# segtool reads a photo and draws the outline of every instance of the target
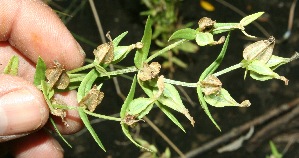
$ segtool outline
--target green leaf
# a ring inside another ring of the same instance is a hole
[[[94,69],[92,69],[84,78],[80,84],[80,85],[78,89],[77,97],[77,101],[80,102],[83,97],[87,94],[90,89],[91,89],[94,82],[97,78],[99,76],[98,72]]]
[[[54,129],[60,138],[71,148],[73,147],[69,144],[69,143],[62,135],[58,129],[53,119],[52,118],[51,116],[50,118],[49,118],[52,125],[53,125]]]
[[[130,52],[134,47],[132,46],[134,45],[129,45],[131,46],[119,46],[115,48],[114,53],[114,58],[112,63],[115,64],[123,60]]]
[[[104,67],[103,67],[99,64],[94,62],[95,66],[95,68],[99,74],[99,76],[108,76],[110,79],[110,75],[109,74]]]
[[[214,26],[214,30],[213,28],[212,33],[213,35],[218,34],[229,31],[236,29],[240,29],[239,23],[215,23]]]
[[[248,66],[247,69],[250,71],[252,71],[261,75],[270,76],[274,77],[278,75],[274,72],[268,67],[267,66],[266,64],[258,60],[256,60],[252,61]]]
[[[92,127],[90,123],[86,114],[85,113],[83,108],[78,108],[78,110],[80,117],[82,120],[85,126],[88,130],[94,139],[101,148],[106,152],[106,151],[98,136]]]
[[[175,39],[181,39],[194,40],[198,31],[195,30],[190,28],[184,28],[186,29],[182,29],[178,30],[172,34],[168,41]]]
[[[164,105],[185,115],[190,121],[193,126],[195,122],[189,113],[188,108],[187,110],[182,102],[182,101],[178,92],[173,85],[165,83],[165,87],[163,93],[158,99],[158,101]]]
[[[152,27],[152,21],[149,16],[148,18],[145,27],[144,34],[141,41],[143,43],[143,47],[140,49],[138,49],[135,55],[134,60],[135,66],[139,69],[143,66],[143,62],[147,59],[151,43],[152,31],[151,25]]]
[[[171,112],[170,108],[167,107],[167,106],[160,104],[162,103],[156,102],[156,104],[169,119],[175,124],[184,132],[186,133],[185,129],[183,127],[180,123]]]
[[[139,97],[141,98],[137,98],[131,101],[128,108],[128,114],[133,115],[138,115],[143,111],[155,101],[155,99],[149,98],[143,98]]]
[[[222,87],[219,93],[220,94],[215,94],[207,95],[204,97],[206,102],[211,105],[217,107],[234,106],[240,106],[239,103],[236,102],[230,95],[228,91],[223,88]]]
[[[188,41],[183,44],[178,46],[177,49],[178,49],[187,53],[196,53],[198,51],[199,47],[195,44],[189,41]]]
[[[113,45],[115,49],[116,48],[122,39],[127,35],[128,31],[127,31],[125,32],[124,32],[120,35],[116,37],[113,41]]]
[[[201,75],[199,79],[199,81],[200,81],[204,80],[207,76],[211,74],[218,68],[222,61],[225,55],[229,41],[230,35],[230,33],[229,33],[225,40],[225,41],[221,50],[221,51],[216,59],[209,67],[205,69],[203,73]]]
[[[263,14],[265,13],[263,12],[258,12],[253,14],[252,14],[245,17],[240,21],[240,23],[242,26],[246,26],[258,18]]]
[[[198,32],[196,35],[196,43],[200,46],[205,46],[210,44],[214,42],[213,35],[211,33],[207,32]]]
[[[298,52],[295,52],[295,53],[292,57],[288,58],[279,57],[274,55],[273,54],[266,64],[269,67],[273,70],[274,70],[280,66],[290,62],[299,58],[299,54]]]
[[[133,81],[129,92],[124,102],[124,103],[121,108],[120,115],[121,118],[124,119],[128,108],[131,101],[133,100],[135,92],[136,86],[136,74],[133,79]]]
[[[229,33],[223,45],[222,49],[220,53],[214,62],[207,68],[204,71],[201,75],[199,79],[199,82],[204,80],[207,76],[211,74],[218,68],[222,61],[226,52],[227,47],[229,42],[230,34],[231,33]],[[197,88],[197,92],[198,96],[201,106],[204,110],[207,115],[216,127],[221,131],[220,127],[219,126],[213,118],[209,110],[206,102],[203,95],[202,91],[201,86],[198,86]]]
[[[269,142],[272,154],[270,155],[273,155],[269,157],[279,158],[282,158],[283,156],[278,150],[274,143],[271,141]]]
[[[16,56],[14,55],[9,61],[7,66],[5,68],[3,73],[6,74],[12,75],[14,76],[18,75],[19,60],[18,56]]]
[[[217,128],[220,132],[221,131],[220,127],[216,122],[212,116],[209,110],[206,102],[204,98],[203,93],[200,86],[197,87],[197,92],[198,96],[201,106],[202,107],[209,118]]]
[[[39,57],[36,65],[36,69],[34,77],[34,85],[38,86],[39,85],[40,85],[42,80],[45,80],[46,76],[45,78],[46,65],[44,61],[43,62],[42,58]]]
[[[136,146],[141,148],[142,149],[146,150],[147,151],[151,151],[151,150],[142,146],[136,142],[130,134],[128,125],[127,125],[123,123],[121,123],[122,130],[125,135],[126,135],[129,140],[131,140],[132,143],[136,145]]]

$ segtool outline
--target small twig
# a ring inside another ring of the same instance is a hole
[[[99,34],[100,32],[101,39],[103,43],[106,43],[106,41],[103,30],[100,20],[100,19],[95,6],[93,0],[89,0],[90,5],[96,22],[98,28]],[[126,97],[125,96],[122,92],[119,85],[117,77],[113,77],[115,78],[112,78],[114,83],[117,94],[119,96],[120,96],[124,101]],[[110,64],[109,67],[113,72],[114,70],[114,69],[113,65]]]
[[[246,131],[250,129],[250,127],[260,125],[273,118],[287,111],[288,111],[299,104],[299,98],[297,98],[290,102],[282,105],[277,108],[276,108],[261,116],[256,118],[255,119],[244,124],[236,128],[234,128],[225,134],[193,150],[192,150],[185,154],[185,155],[187,158],[191,158],[203,153],[222,144],[227,142],[240,135]]]
[[[178,153],[181,158],[186,158],[186,157],[182,152],[169,138],[155,125],[149,118],[145,117],[143,119],[159,134],[174,150]]]

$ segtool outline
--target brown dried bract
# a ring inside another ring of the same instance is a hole
[[[67,122],[65,121],[66,113],[65,109],[61,109],[56,108],[52,109],[50,110],[52,111],[50,111],[52,115],[61,117],[63,123],[67,126],[68,126]],[[55,98],[53,98],[52,100],[51,98],[52,105],[62,105],[66,106],[66,104],[62,101]]]
[[[211,19],[207,17],[204,17],[200,19],[198,23],[199,27],[199,31],[202,32],[210,32],[214,27],[214,23],[215,25],[216,21],[214,21]]]
[[[87,95],[83,97],[81,101],[79,102],[79,106],[86,108],[91,112],[93,112],[95,109],[101,102],[104,96],[104,93],[97,89],[97,86],[94,85],[92,89],[89,91]]]
[[[161,68],[161,65],[157,62],[153,62],[149,65],[146,63],[143,64],[143,68],[139,71],[138,76],[139,79],[143,81],[146,81],[156,77],[159,73]]]
[[[70,81],[69,77],[65,71],[64,66],[59,63],[58,61],[54,60],[55,66],[52,68],[48,68],[45,73],[46,78],[48,81],[49,87],[52,88],[55,86],[56,88],[61,89],[66,89],[70,82]]]
[[[109,31],[106,35],[107,37],[110,41],[110,42],[99,45],[93,52],[95,56],[96,61],[99,63],[109,64],[113,61],[114,55],[114,49],[112,40],[110,36]]]
[[[261,40],[251,44],[244,49],[243,54],[243,58],[246,60],[258,60],[264,63],[267,63],[270,58],[271,58],[273,51],[275,43],[275,38],[272,36],[270,36],[268,40]]]
[[[213,75],[211,75],[207,76],[203,81],[200,81],[200,85],[201,85],[203,93],[206,95],[210,95],[212,94],[219,93],[222,87],[222,83],[221,82],[217,77]]]
[[[130,126],[133,126],[135,123],[140,121],[141,120],[136,120],[136,116],[127,114],[123,120],[121,121],[124,123]]]

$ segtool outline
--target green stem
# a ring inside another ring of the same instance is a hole
[[[69,74],[70,74],[82,71],[88,69],[93,68],[94,67],[94,63],[92,63],[87,65],[71,70],[66,72]]]
[[[158,56],[166,52],[179,45],[185,42],[185,41],[189,41],[185,39],[181,39],[183,40],[180,40],[166,47],[154,54],[149,57],[145,62],[149,63],[147,62],[149,62]]]
[[[113,76],[114,74],[114,76],[123,74],[133,72],[135,72],[139,70],[134,66],[130,66],[132,67],[128,67],[123,69],[119,69],[114,71],[108,72],[104,74],[101,74],[101,76]]]
[[[241,63],[237,63],[239,64],[234,65],[220,71],[213,74],[215,77],[216,75],[216,77],[224,74],[231,71],[242,67],[242,64]]]
[[[198,85],[198,83],[190,83],[179,81],[168,79],[165,78],[164,81],[166,83],[176,85],[187,87],[197,87]]]
[[[104,115],[93,113],[87,110],[84,110],[85,113],[92,116],[104,119],[109,120],[115,121],[119,121],[120,123],[121,119],[122,118],[118,118]]]

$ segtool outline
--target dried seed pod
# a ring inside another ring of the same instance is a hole
[[[138,76],[139,79],[143,81],[146,81],[156,77],[159,73],[161,68],[161,65],[157,62],[153,62],[149,65],[146,63],[143,64],[143,68],[139,71]]]
[[[200,19],[198,23],[199,27],[199,31],[202,32],[210,32],[214,27],[214,23],[215,25],[216,21],[214,21],[211,19],[207,17],[204,17]]]
[[[107,37],[110,41],[110,42],[99,45],[93,52],[95,56],[95,58],[98,63],[101,63],[108,64],[112,62],[114,57],[114,49],[112,40],[110,36],[109,31],[106,35]]]
[[[86,108],[91,112],[93,112],[95,109],[101,102],[104,96],[104,93],[99,90],[98,90],[96,85],[94,85],[92,89],[89,91],[87,95],[85,95],[79,103],[79,106]]]
[[[203,81],[200,81],[200,84],[202,88],[203,93],[206,95],[216,94],[219,93],[222,87],[222,83],[221,82],[217,77],[213,75],[211,75],[207,76]]]
[[[268,40],[261,40],[251,44],[244,49],[243,54],[243,58],[246,60],[250,60],[248,61],[254,60],[258,60],[264,62],[262,63],[267,63],[270,58],[271,58],[273,51],[273,50],[275,43],[275,38],[272,36],[270,36]]]
[[[48,81],[49,87],[51,88],[55,87],[59,89],[65,89],[69,85],[70,81],[69,77],[65,71],[64,66],[59,63],[58,61],[54,60],[55,65],[54,68],[48,68],[45,73],[46,78]]]
[[[56,82],[54,86],[56,86],[57,89],[66,89],[68,86],[70,82],[70,79],[68,75],[65,71],[63,71],[57,82]]]
[[[136,116],[127,114],[123,120],[121,121],[124,123],[130,126],[133,126],[135,123],[140,121],[141,120],[136,120]]]

